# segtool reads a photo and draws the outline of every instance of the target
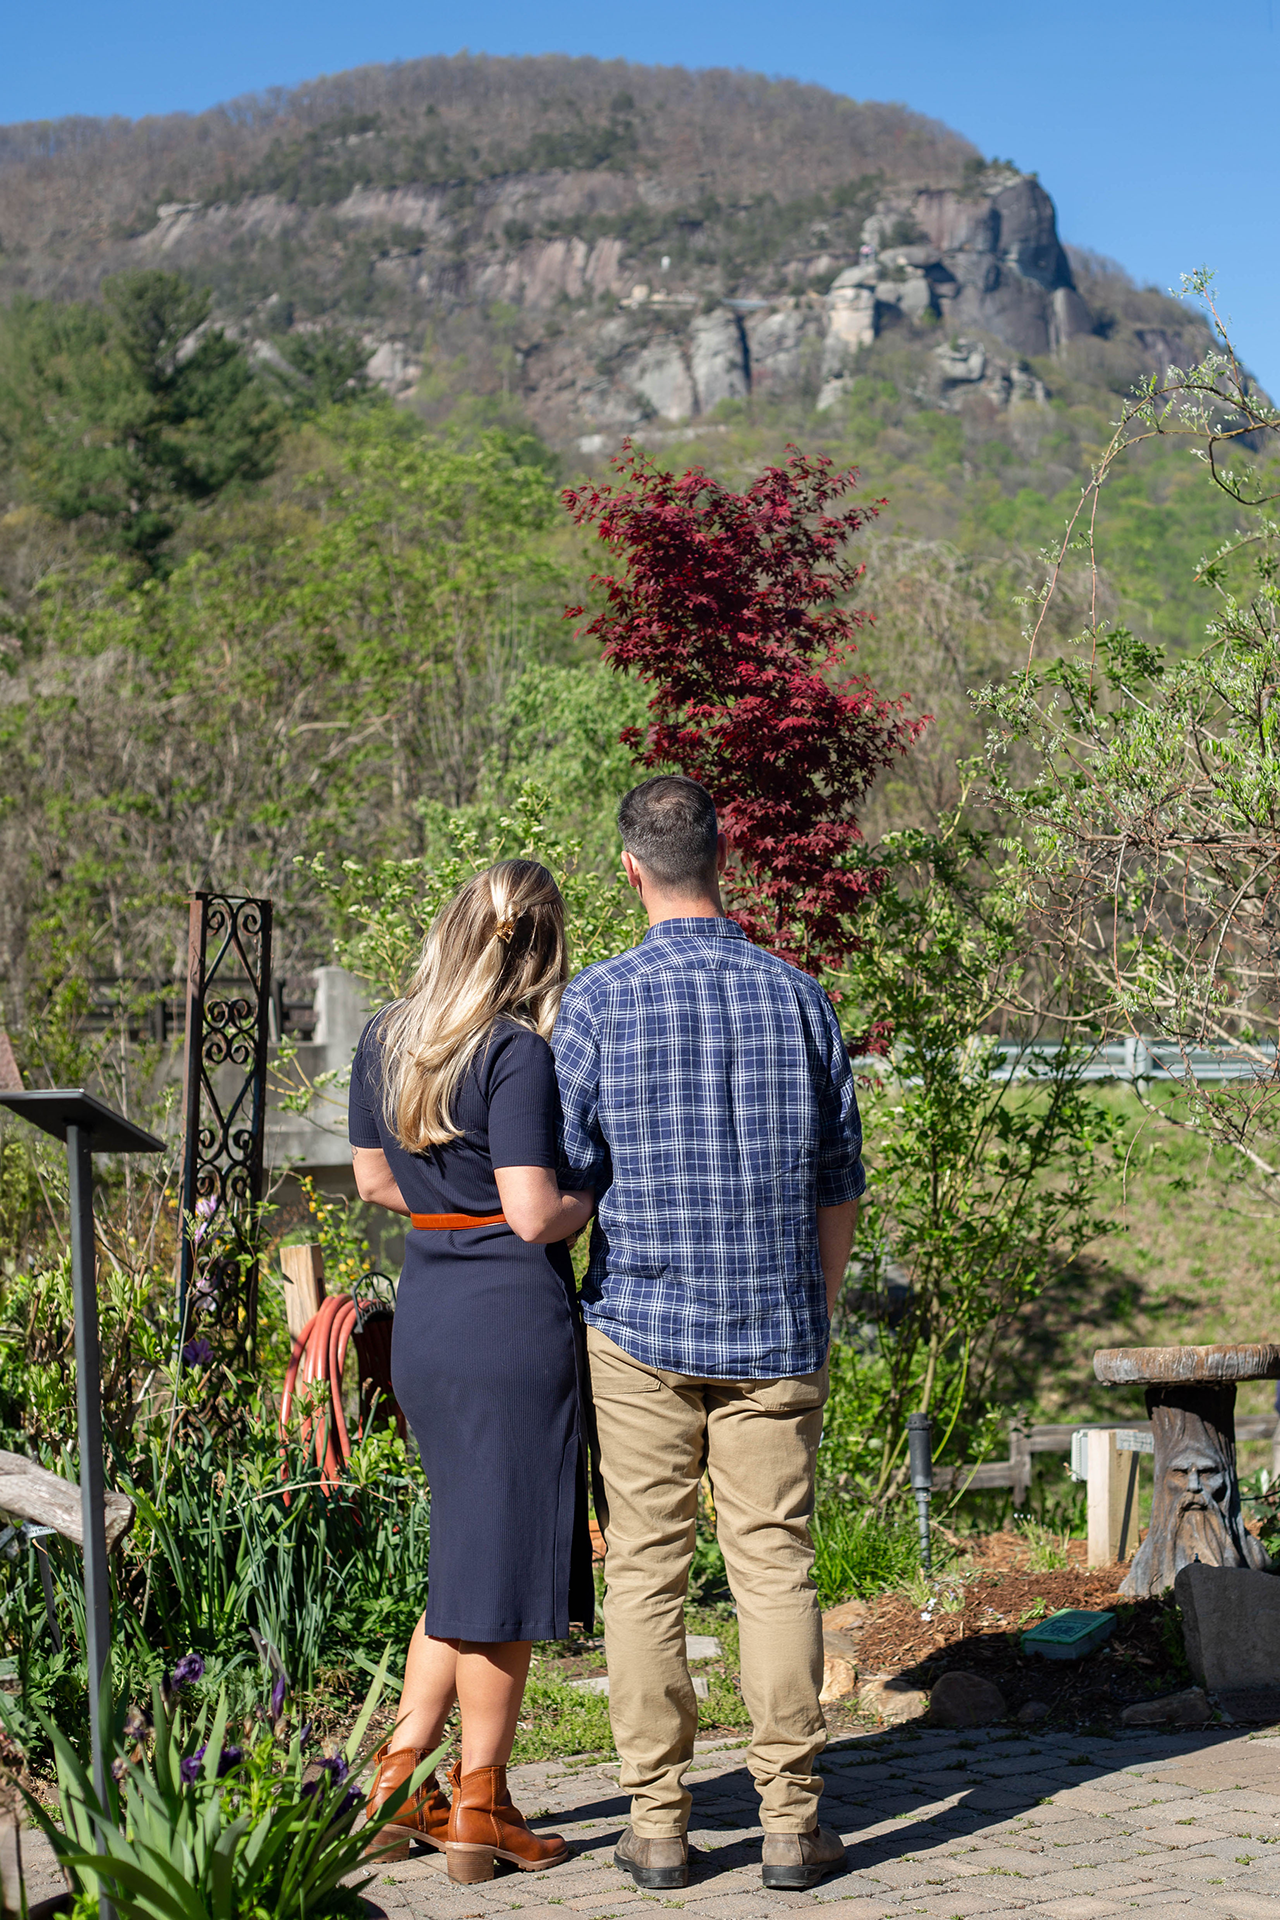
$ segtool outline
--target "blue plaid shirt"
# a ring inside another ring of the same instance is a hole
[[[816,1209],[850,1202],[864,1191],[860,1122],[849,1058],[830,1001],[814,979],[757,947],[727,918],[676,918],[652,926],[638,948],[584,970],[564,993],[552,1041],[564,1113],[563,1159],[575,1183],[595,1188],[599,1202],[582,1302],[587,1321],[642,1364],[699,1378],[760,1379],[814,1372],[824,1363],[830,1330],[816,1232]]]

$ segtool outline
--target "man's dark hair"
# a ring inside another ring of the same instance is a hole
[[[718,828],[714,803],[706,788],[686,776],[664,775],[650,779],[628,792],[620,803],[618,821],[624,848],[664,887],[691,891],[714,886]]]

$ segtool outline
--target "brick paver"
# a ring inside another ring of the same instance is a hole
[[[697,1920],[766,1920],[839,1903],[841,1920],[885,1920],[901,1915],[990,1920],[1109,1920],[1136,1913],[1194,1915],[1194,1920],[1280,1920],[1280,1739],[1221,1729],[1160,1735],[1148,1730],[1107,1738],[985,1730],[962,1736],[938,1730],[909,1729],[840,1739],[824,1755],[824,1823],[838,1827],[847,1845],[847,1866],[809,1894],[767,1893],[760,1884],[757,1806],[741,1748],[703,1749],[691,1774],[693,1869],[690,1887],[672,1895],[643,1893],[612,1865],[613,1846],[628,1814],[614,1765],[558,1761],[512,1769],[512,1792],[540,1829],[564,1831],[576,1850],[568,1865],[536,1876],[501,1867],[493,1882],[477,1887],[452,1887],[441,1854],[427,1851],[380,1868],[366,1893],[391,1920],[483,1920],[517,1911],[521,1920],[592,1920],[674,1908]],[[25,1848],[30,1900],[56,1890],[46,1848],[28,1833]]]
[[[1280,1740],[1223,1729],[1163,1735],[1148,1730],[1112,1737],[911,1729],[839,1740],[824,1755],[824,1822],[840,1827],[848,1852],[846,1869],[808,1894],[766,1893],[760,1884],[757,1806],[741,1748],[702,1751],[690,1779],[694,1855],[691,1885],[677,1894],[644,1894],[612,1866],[613,1845],[628,1817],[615,1766],[553,1762],[512,1770],[516,1803],[547,1812],[535,1825],[565,1832],[578,1851],[571,1865],[536,1876],[501,1869],[492,1884],[452,1889],[437,1853],[386,1866],[367,1891],[393,1920],[465,1920],[518,1911],[522,1920],[608,1920],[606,1916],[675,1909],[702,1920],[766,1920],[839,1902],[842,1920],[886,1920],[899,1914],[994,1920],[1030,1913],[1038,1920],[1101,1920],[1132,1913],[1190,1912],[1199,1920],[1280,1920]]]

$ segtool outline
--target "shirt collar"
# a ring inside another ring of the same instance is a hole
[[[666,919],[649,928],[643,937],[642,943],[661,940],[690,938],[697,939],[708,939],[726,938],[745,941],[747,936],[735,922],[721,917],[691,916]]]

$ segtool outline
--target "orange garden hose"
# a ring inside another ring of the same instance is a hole
[[[342,1378],[349,1344],[354,1334],[359,1376],[359,1442],[375,1418],[394,1418],[403,1436],[406,1424],[394,1397],[390,1374],[390,1337],[394,1310],[377,1300],[360,1301],[348,1292],[327,1297],[295,1341],[284,1384],[278,1422],[282,1453],[285,1449],[300,1369],[302,1387],[325,1387],[327,1394],[309,1396],[312,1406],[300,1416],[303,1448],[313,1447],[325,1492],[335,1489],[351,1456],[352,1445],[342,1402]],[[327,1406],[314,1404],[327,1397]]]

